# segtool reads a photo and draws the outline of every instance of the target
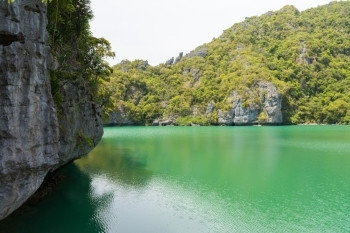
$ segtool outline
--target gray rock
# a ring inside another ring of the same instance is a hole
[[[53,169],[59,161],[58,153],[58,123],[50,89],[48,70],[49,51],[47,30],[46,6],[41,0],[33,0],[31,1],[15,1],[11,3],[7,1],[0,1],[0,133],[0,219],[4,218],[20,206],[38,189],[47,173]]]
[[[249,90],[249,98],[254,98],[256,95],[258,98],[258,103],[250,103],[248,104],[244,103],[242,97],[234,90],[228,99],[228,103],[233,107],[228,111],[218,110],[218,125],[248,125],[261,123],[264,124],[278,124],[282,123],[282,114],[281,110],[282,102],[280,95],[279,95],[276,87],[272,83],[266,82],[259,82],[254,90]],[[263,111],[266,115],[266,121],[262,122],[258,122],[258,117]]]
[[[199,48],[198,48],[194,50],[187,54],[186,53],[186,57],[195,57],[197,56],[205,58],[206,57],[208,53],[208,49],[206,48],[201,47]]]
[[[165,126],[174,125],[175,121],[175,119],[173,118],[166,118],[162,119],[157,119],[153,121],[152,125],[155,126]]]
[[[174,64],[174,57],[171,58],[165,62],[165,65],[170,65]]]
[[[205,114],[208,114],[213,113],[213,112],[215,108],[215,104],[214,100],[212,100],[208,103]]]
[[[282,99],[278,92],[276,87],[272,84],[268,82],[259,82],[258,85],[261,103],[262,103],[262,109],[264,110],[267,115],[267,122],[265,123],[277,124],[281,124],[283,120],[281,108],[282,108]]]
[[[118,105],[116,110],[115,111],[111,113],[110,118],[106,124],[109,125],[116,125],[123,126],[132,125],[136,124],[129,118],[129,116],[125,113],[124,106],[120,104],[121,105]]]
[[[232,125],[233,123],[234,113],[232,109],[230,111],[226,111],[218,110],[218,124],[221,125]]]
[[[174,63],[178,63],[183,57],[183,52],[180,52],[178,56],[178,58],[177,56]]]
[[[269,11],[264,14],[262,15],[269,17],[273,15],[275,13],[273,11]]]
[[[137,69],[145,71],[149,65],[148,62],[149,61],[140,61],[137,67]]]
[[[199,81],[200,77],[199,74],[200,70],[198,69],[194,69],[196,68],[192,69],[191,68],[193,78],[193,82],[195,83]]]
[[[309,65],[315,60],[313,59],[308,57],[307,50],[306,42],[303,38],[302,40],[300,40],[301,45],[302,43],[302,50],[301,50],[297,59],[297,63]]]
[[[58,167],[63,165],[86,154],[94,148],[102,138],[103,132],[103,125],[100,106],[94,102],[92,97],[86,89],[81,85],[67,82],[62,84],[61,91],[63,98],[60,108],[62,113],[58,117],[60,130],[59,133],[59,140],[60,144],[59,155],[60,160],[56,167]]]
[[[55,68],[58,64],[51,65],[47,63],[53,60],[49,55],[48,38],[46,27],[47,23],[46,12],[46,5],[40,0],[25,0],[21,1],[0,1],[0,151],[0,221],[20,206],[39,188],[47,174],[64,164],[89,152],[100,140],[103,132],[100,108],[87,93],[83,87],[75,84],[62,83],[62,92],[63,100],[58,120],[52,97],[48,71],[48,67]]]
[[[234,117],[233,122],[235,125],[254,124],[258,123],[257,120],[260,110],[259,106],[254,104],[251,104],[245,107],[242,99],[238,94],[237,92],[233,92],[232,96],[234,100],[232,105],[232,109]],[[253,96],[253,92],[249,95]]]

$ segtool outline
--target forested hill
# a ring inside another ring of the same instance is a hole
[[[148,65],[147,61],[124,61],[114,67],[114,74],[102,91],[112,95],[112,103],[106,103],[105,107],[110,123],[123,124],[157,124],[162,120],[181,125],[192,124],[213,124],[230,123],[235,124],[235,120],[225,121],[230,117],[249,117],[242,123],[280,123],[277,121],[268,121],[271,107],[277,108],[280,100],[282,104],[283,123],[328,123],[350,123],[350,1],[340,1],[301,12],[293,6],[286,6],[276,12],[268,12],[258,17],[250,17],[226,30],[220,36],[209,43],[201,45],[188,54],[179,56],[155,67]],[[268,106],[272,99],[276,102],[274,106]],[[276,98],[274,90],[278,93]]]

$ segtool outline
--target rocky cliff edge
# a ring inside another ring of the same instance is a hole
[[[101,139],[103,132],[100,109],[98,105],[92,101],[92,96],[87,96],[83,88],[74,84],[62,84],[62,90],[63,100],[58,117],[52,98],[48,70],[49,56],[48,35],[46,30],[47,20],[46,14],[47,6],[40,0],[5,1],[0,0],[0,220],[6,217],[25,202],[41,185],[46,175],[64,164],[89,152]]]

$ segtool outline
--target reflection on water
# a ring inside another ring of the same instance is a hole
[[[11,217],[0,224],[0,233],[5,226],[13,232],[185,232],[350,232],[350,126],[296,126],[294,127],[140,127],[106,128],[103,140],[89,155],[67,167],[64,171],[69,177],[66,183],[52,196],[28,213]]]
[[[149,187],[136,191],[132,188],[123,187],[121,184],[117,184],[106,177],[95,176],[92,181],[93,197],[97,199],[104,199],[108,198],[108,205],[101,205],[96,214],[106,227],[106,232],[205,232],[209,230],[215,232],[229,232],[234,227],[233,222],[227,222],[227,224],[222,224],[226,213],[222,213],[224,206],[219,207],[215,205],[211,205],[208,200],[178,185],[171,182],[165,182],[161,180],[155,179],[150,182]]]
[[[12,215],[8,218],[0,222],[0,233],[61,233],[65,232],[69,233],[78,232],[90,233],[101,232],[105,232],[99,218],[94,214],[96,213],[100,203],[93,201],[89,194],[91,186],[91,178],[86,174],[81,172],[76,165],[72,164],[64,168],[64,173],[67,177],[64,183],[58,187],[54,194],[51,195],[37,205],[31,206]]]
[[[103,174],[107,176],[112,179],[127,185],[143,186],[147,184],[148,180],[151,178],[152,174],[150,170],[147,170],[147,158],[140,156],[127,149],[118,148],[113,146],[113,142],[112,144],[107,143],[103,141],[99,147],[98,147],[85,158],[82,159],[75,162],[81,169],[81,170],[90,174]]]

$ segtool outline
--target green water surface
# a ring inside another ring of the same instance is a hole
[[[180,232],[198,233],[209,232],[350,232],[350,126],[281,126],[279,127],[125,127],[105,128],[105,133],[102,141],[89,155],[64,168],[63,173],[68,177],[53,193],[40,202],[0,222],[0,232],[23,233],[43,233],[128,232],[132,233],[145,232],[155,233]]]

